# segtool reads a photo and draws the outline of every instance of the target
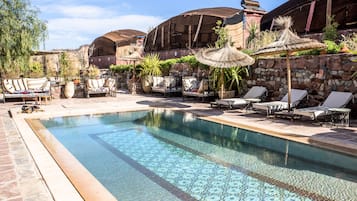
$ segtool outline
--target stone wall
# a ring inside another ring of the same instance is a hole
[[[73,68],[80,69],[81,69],[88,66],[89,65],[88,56],[88,45],[83,45],[77,49],[71,50],[60,50],[45,52],[41,54],[31,56],[31,61],[38,62],[43,66],[45,72],[47,73],[52,71],[53,72],[59,72],[59,54],[62,52],[66,52],[68,55],[70,61]]]
[[[324,55],[311,55],[295,57],[290,57],[292,88],[303,89],[307,89],[309,93],[309,98],[306,106],[315,106],[322,102],[329,94],[332,90],[351,92],[355,94],[355,99],[357,103],[357,80],[352,80],[351,76],[357,69],[357,62],[353,62],[352,59],[353,55],[347,54],[328,54]],[[248,86],[259,85],[266,86],[269,91],[269,100],[279,100],[287,91],[287,67],[286,58],[276,58],[272,59],[259,59],[250,69],[250,77],[248,81]]]

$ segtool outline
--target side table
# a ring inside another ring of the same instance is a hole
[[[349,127],[350,124],[349,121],[351,109],[347,108],[329,108],[328,110],[331,115],[331,123],[336,126],[338,124],[342,125],[340,126],[345,126]]]

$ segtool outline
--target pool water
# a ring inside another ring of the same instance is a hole
[[[118,200],[250,200],[357,200],[357,161],[356,157],[341,154],[237,128],[207,121],[197,118],[190,113],[180,113],[157,109],[158,110],[128,112],[111,114],[53,118],[41,121],[44,125]]]

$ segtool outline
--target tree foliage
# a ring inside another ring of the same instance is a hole
[[[140,71],[140,75],[141,77],[148,76],[161,76],[162,72],[160,68],[160,59],[158,54],[147,54],[143,59],[141,63]]]
[[[29,65],[29,58],[32,51],[38,49],[41,41],[45,39],[47,32],[46,23],[38,18],[38,10],[32,7],[28,0],[0,0],[0,72],[2,76],[16,72],[20,73],[27,72]]]
[[[76,77],[78,77],[79,73],[79,71],[73,67],[72,63],[67,53],[66,52],[62,52],[60,55],[59,59],[60,69],[60,73],[61,77],[63,77],[65,81],[69,81]]]
[[[329,24],[323,28],[323,40],[325,40],[336,41],[336,40],[338,37],[337,27],[340,25],[334,20],[334,16],[330,16],[332,17],[328,17],[329,21]]]
[[[227,29],[224,28],[223,23],[221,20],[219,20],[216,22],[216,26],[213,29],[213,30],[218,36],[218,38],[216,42],[215,41],[215,46],[216,48],[220,48],[224,46],[228,41],[229,40],[228,36],[228,32]]]

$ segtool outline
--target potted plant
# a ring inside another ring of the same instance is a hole
[[[153,81],[152,77],[155,76],[161,76],[162,74],[162,72],[160,66],[160,62],[159,55],[157,54],[150,54],[146,56],[145,56],[142,61],[140,65],[140,73],[139,75],[141,79],[142,88],[145,93],[147,93],[151,92],[151,88]]]
[[[100,72],[99,68],[94,65],[91,65],[85,69],[83,73],[84,76],[88,78],[93,79],[98,78],[100,76]]]
[[[235,90],[237,90],[239,94],[243,86],[243,83],[244,77],[248,76],[248,71],[247,67],[235,67],[231,68],[213,68],[212,72],[211,73],[211,78],[213,81],[213,88],[217,91],[219,98],[231,98],[235,96]],[[223,92],[221,88],[221,87],[223,83],[223,87],[224,85]],[[220,72],[223,71],[223,74]]]
[[[65,97],[68,98],[72,98],[75,92],[73,78],[79,76],[79,71],[72,66],[67,54],[68,53],[62,52],[60,55],[59,61],[60,67],[60,75],[63,79],[65,83],[64,94]]]

